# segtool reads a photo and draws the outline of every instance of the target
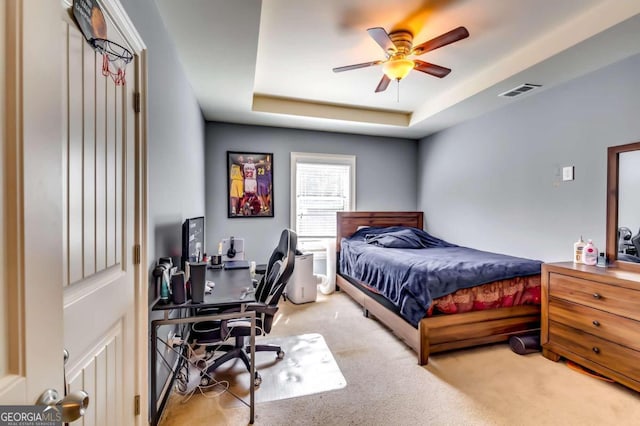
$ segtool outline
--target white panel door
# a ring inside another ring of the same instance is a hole
[[[69,390],[87,390],[91,400],[85,418],[74,424],[123,425],[135,423],[134,398],[138,386],[146,390],[146,384],[136,383],[136,366],[143,357],[136,352],[136,340],[147,338],[136,333],[136,277],[139,272],[133,262],[136,235],[140,235],[139,195],[135,186],[140,181],[136,167],[140,123],[134,108],[133,97],[139,82],[135,72],[137,56],[129,66],[127,84],[117,87],[111,78],[102,75],[102,58],[87,44],[67,10],[72,3],[35,0],[0,0],[1,17],[6,16],[7,38],[0,37],[0,56],[6,59],[6,79],[0,85],[3,138],[1,162],[3,166],[0,216],[2,243],[0,261],[6,273],[0,275],[0,302],[7,315],[0,325],[10,333],[0,333],[0,404],[32,404],[47,387],[63,392],[63,347],[71,354],[65,370]],[[126,47],[131,47],[115,23],[124,17],[122,7],[108,0],[102,3],[108,27],[108,38]]]
[[[134,414],[136,345],[135,322],[135,267],[133,263],[135,212],[135,114],[133,98],[136,84],[135,73],[135,60],[128,65],[129,79],[125,85],[116,85],[112,79],[102,74],[103,57],[89,45],[72,19],[65,19],[62,28],[64,42],[63,97],[66,127],[63,132],[63,183],[64,191],[63,234],[65,249],[63,253],[64,280],[64,344],[70,355],[67,367],[67,379],[72,390],[83,389],[90,394],[93,402],[86,413],[84,423],[88,425],[117,425],[134,423]],[[108,39],[132,50],[128,42],[119,31],[105,3],[103,9],[107,24]]]

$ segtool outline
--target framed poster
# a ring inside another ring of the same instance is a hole
[[[244,218],[273,217],[273,153],[240,152],[227,151],[228,204],[228,218]]]

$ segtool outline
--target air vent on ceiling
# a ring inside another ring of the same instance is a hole
[[[498,95],[498,96],[505,97],[515,97],[528,92],[534,89],[541,87],[541,85],[525,83]]]

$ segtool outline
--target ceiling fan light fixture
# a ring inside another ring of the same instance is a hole
[[[404,58],[402,59],[398,59],[386,61],[383,65],[383,70],[384,74],[388,77],[393,80],[400,80],[407,76],[411,70],[415,67],[414,61]]]

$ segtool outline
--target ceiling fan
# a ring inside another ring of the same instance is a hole
[[[376,93],[386,90],[391,79],[399,81],[408,75],[412,69],[441,78],[445,77],[450,73],[451,69],[409,57],[418,56],[468,37],[470,32],[462,26],[413,47],[413,34],[405,30],[400,30],[388,33],[381,27],[369,28],[367,32],[385,52],[387,59],[333,68],[334,73],[373,66],[382,64],[384,74],[375,91]]]

